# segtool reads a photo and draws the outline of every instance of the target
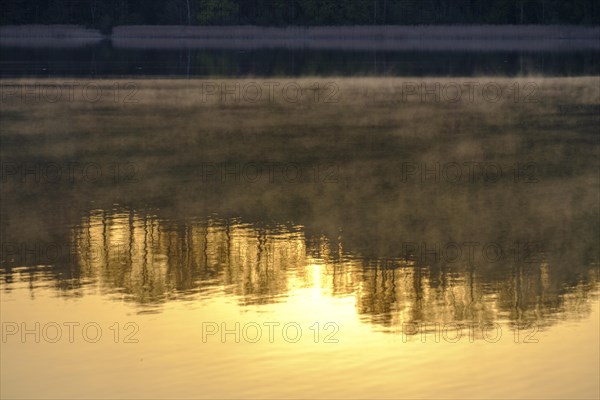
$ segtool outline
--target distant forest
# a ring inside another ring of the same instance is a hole
[[[600,0],[594,0],[282,0],[0,0],[0,23],[4,25],[11,24],[77,24],[98,28],[107,33],[115,25],[165,25],[260,25],[264,26],[309,25],[377,25],[448,24],[575,24],[600,25]]]

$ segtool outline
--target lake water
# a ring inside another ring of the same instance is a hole
[[[600,83],[597,52],[565,54],[346,52],[272,50],[194,50],[188,67],[188,51],[117,50],[99,47],[67,50],[2,49],[1,168],[1,393],[3,398],[569,398],[598,398],[600,365],[598,128],[600,121]]]
[[[400,50],[360,46],[347,49],[310,47],[306,48],[291,48],[281,47],[269,48],[240,45],[229,48],[216,48],[212,46],[186,47],[176,40],[169,40],[162,46],[137,47],[133,44],[105,41],[85,46],[62,46],[53,42],[38,46],[17,47],[8,45],[0,46],[0,77],[13,78],[22,76],[53,77],[119,77],[168,76],[172,77],[241,76],[383,76],[524,76],[532,75],[561,76],[598,76],[600,72],[600,50],[597,44],[581,48],[576,42],[570,47],[568,41],[554,45],[548,43],[540,49],[530,45],[523,48],[501,41],[494,42],[487,47],[485,41],[470,49],[468,40],[461,46],[455,47],[442,43],[432,48],[425,46],[426,42]]]

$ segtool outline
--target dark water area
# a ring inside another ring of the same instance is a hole
[[[111,77],[158,76],[179,77],[310,76],[418,76],[422,77],[439,76],[455,77],[476,76],[587,76],[600,74],[600,51],[593,49],[553,50],[469,50],[465,49],[415,50],[389,50],[290,48],[218,48],[149,48],[119,47],[107,40],[96,44],[72,47],[26,47],[0,46],[0,77],[7,79],[22,77]]]

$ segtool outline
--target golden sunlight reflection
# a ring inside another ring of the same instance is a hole
[[[500,321],[516,324],[530,324],[547,325],[567,314],[573,316],[589,313],[589,303],[580,299],[589,297],[596,280],[581,282],[570,288],[557,290],[549,263],[544,262],[534,267],[513,266],[505,278],[497,281],[472,267],[434,269],[407,259],[367,259],[344,253],[341,235],[335,243],[325,237],[309,239],[305,237],[302,227],[291,224],[274,226],[257,226],[235,219],[227,221],[214,217],[189,221],[183,224],[164,221],[151,213],[141,214],[133,210],[93,210],[72,230],[82,281],[94,281],[103,293],[124,298],[150,310],[158,310],[167,301],[181,299],[205,300],[216,296],[233,298],[241,306],[273,304],[295,298],[311,302],[331,297],[345,300],[354,307],[360,319],[378,330],[397,333],[406,324],[446,323],[483,324]]]

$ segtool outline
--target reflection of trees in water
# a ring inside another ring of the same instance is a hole
[[[184,224],[168,223],[150,215],[141,216],[132,211],[122,212],[95,211],[90,213],[74,231],[74,235],[82,277],[96,279],[107,293],[118,292],[139,303],[156,303],[199,293],[205,296],[218,291],[237,297],[241,304],[265,304],[273,302],[299,288],[318,287],[334,296],[355,296],[357,310],[362,319],[383,326],[398,326],[405,322],[478,323],[501,320],[523,323],[550,324],[555,320],[587,313],[590,307],[590,298],[596,287],[597,277],[592,267],[578,266],[567,269],[550,262],[525,263],[508,261],[491,269],[474,265],[431,265],[426,267],[417,262],[402,259],[370,260],[344,253],[341,237],[336,243],[325,238],[306,239],[300,227],[291,226],[272,228],[257,227],[234,220],[227,222],[212,219]]]
[[[157,218],[149,216],[142,217],[132,212],[108,214],[101,211],[91,213],[75,232],[80,264],[84,277],[94,277],[108,291],[121,290],[129,297],[141,303],[161,301],[181,293],[208,290],[217,286],[223,287],[225,293],[240,296],[244,303],[264,303],[274,296],[286,294],[288,287],[288,273],[294,273],[301,278],[304,263],[306,259],[303,236],[297,232],[277,233],[240,224],[218,224],[213,221],[171,226],[161,223]]]
[[[577,316],[589,312],[591,306],[589,301],[597,281],[592,275],[570,287],[552,281],[549,264],[544,263],[526,266],[517,265],[507,271],[504,279],[491,280],[470,270],[449,274],[445,277],[446,283],[435,282],[432,275],[436,272],[428,268],[404,268],[392,269],[372,268],[364,271],[361,275],[361,283],[358,289],[358,309],[364,319],[386,326],[397,326],[404,322],[427,323],[432,321],[442,323],[461,322],[466,324],[473,322],[481,325],[489,321],[506,320],[522,324],[536,323],[539,327],[550,323],[554,320]]]

